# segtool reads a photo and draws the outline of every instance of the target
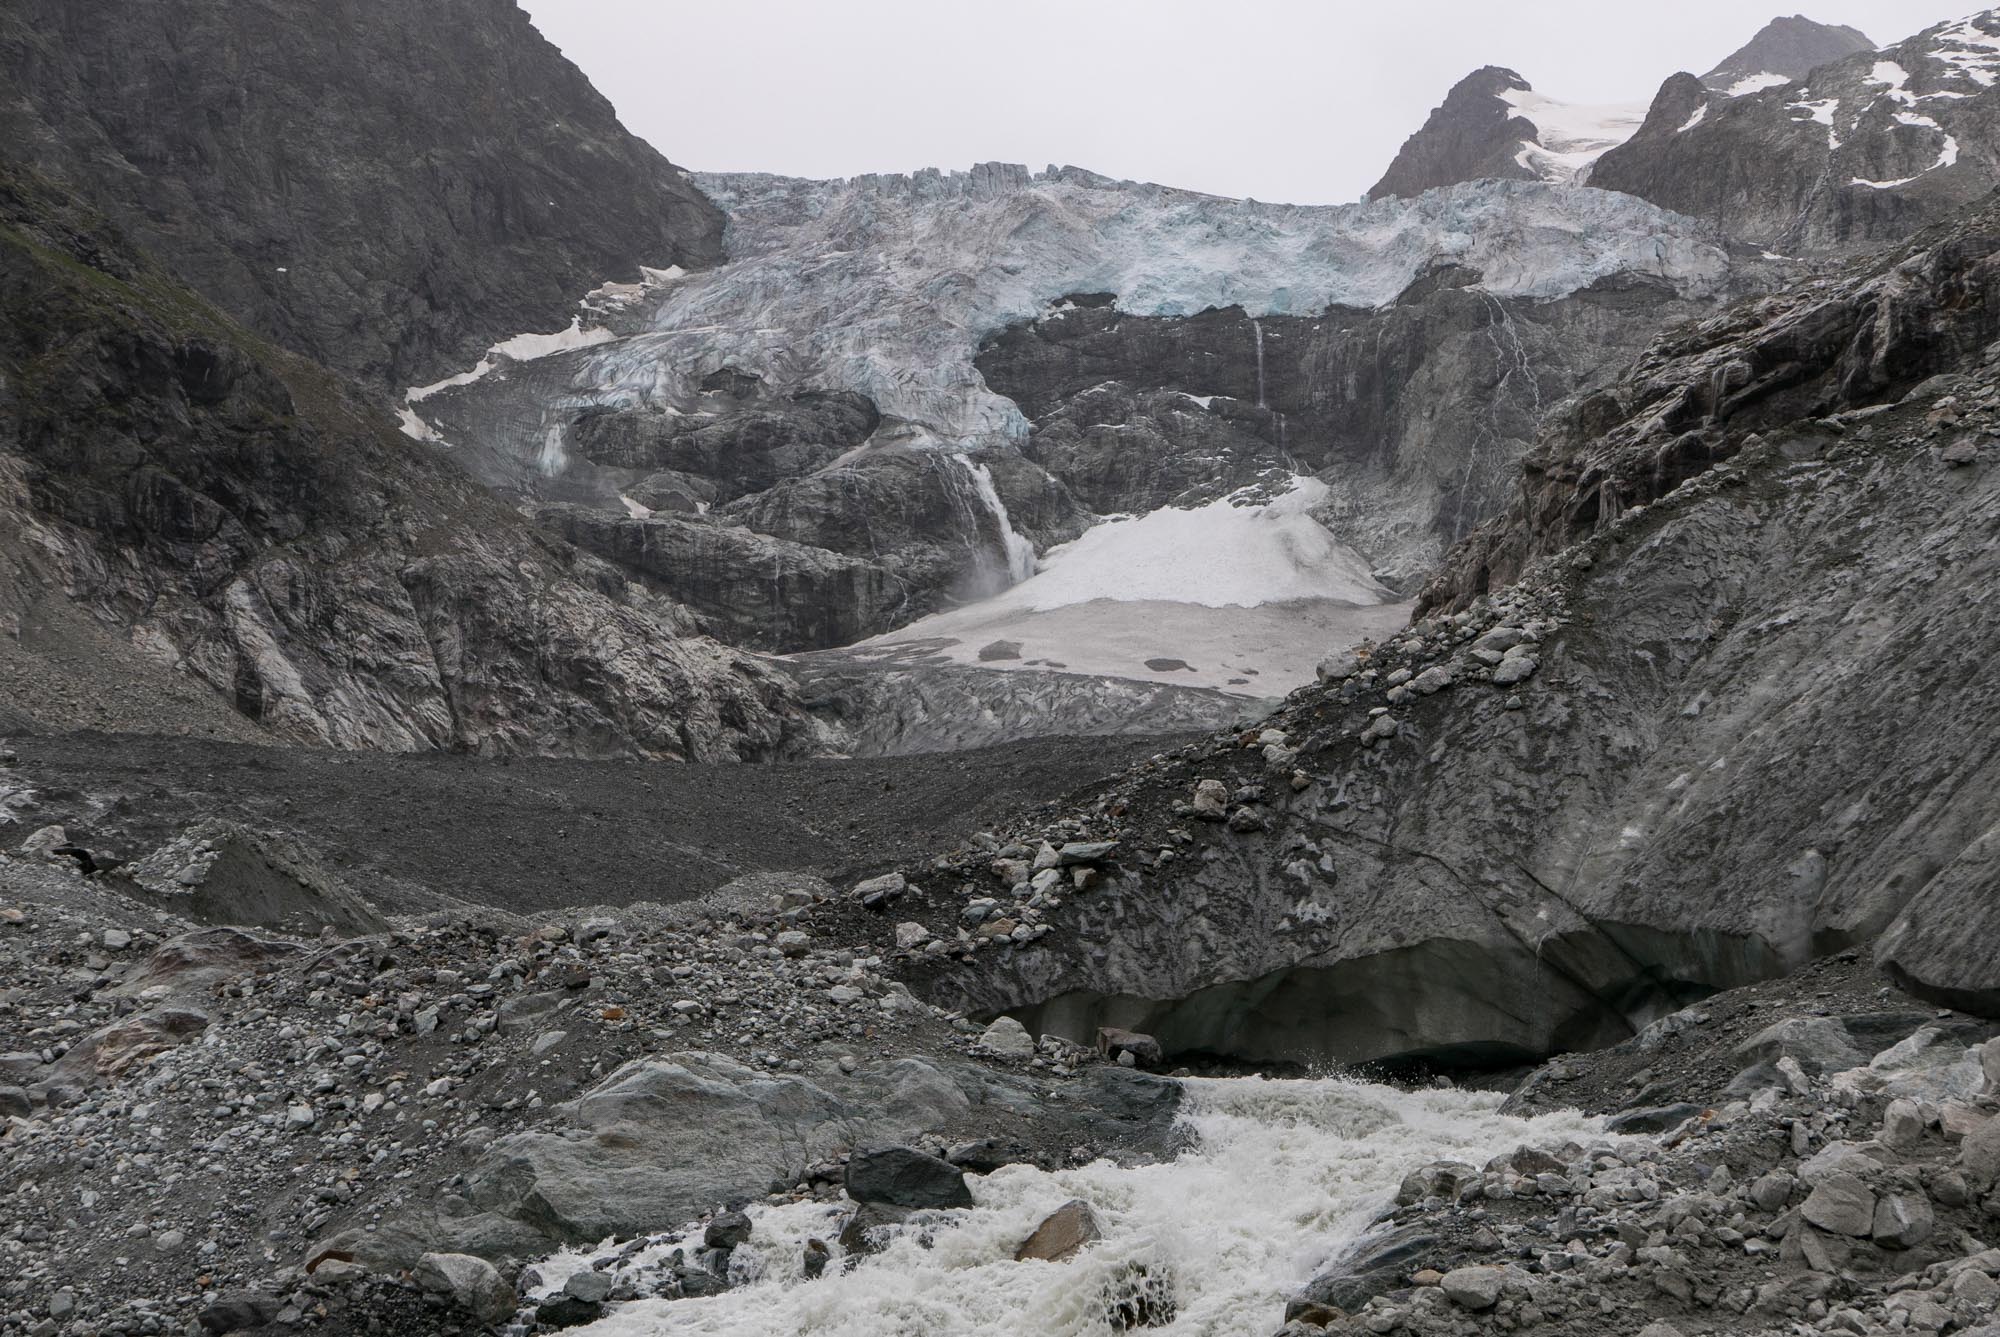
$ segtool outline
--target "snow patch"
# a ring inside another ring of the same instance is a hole
[[[1683,133],[1693,129],[1704,121],[1708,111],[1708,105],[1704,103],[1684,122],[1677,128],[1676,133]]]
[[[396,410],[401,432],[417,441],[442,444],[443,440],[441,435],[411,407],[405,405]]]
[[[1834,123],[1834,115],[1841,105],[1837,97],[1811,101],[1798,101],[1787,104],[1787,110],[1807,112],[1807,120],[1826,126],[1830,151],[1840,147],[1841,140]]]
[[[1536,128],[1536,143],[1524,143],[1515,160],[1543,180],[1557,184],[1581,182],[1594,162],[1609,150],[1629,140],[1643,124],[1648,106],[1642,103],[1589,105],[1568,103],[1527,89],[1506,89],[1498,95]]]
[[[1793,82],[1788,76],[1766,71],[1752,74],[1738,80],[1723,91],[1724,96],[1734,98],[1744,96]]]
[[[1212,607],[1250,607],[1296,599],[1330,598],[1356,604],[1380,603],[1391,596],[1370,575],[1365,561],[1313,518],[1309,510],[1329,497],[1328,485],[1312,477],[1295,476],[1285,493],[1260,505],[1249,488],[1195,509],[1165,508],[1142,516],[1108,519],[1045,555],[1042,572],[999,598],[1024,609],[1044,610],[1095,600],[1166,600]]]
[[[405,393],[405,403],[418,403],[446,390],[475,383],[507,363],[532,361],[564,352],[599,346],[613,341],[616,337],[610,330],[600,327],[583,327],[580,317],[573,317],[569,327],[551,334],[523,333],[493,345],[473,368],[430,385],[410,388]]]
[[[615,337],[609,329],[583,326],[580,317],[573,317],[568,328],[551,334],[522,333],[493,346],[489,353],[514,361],[530,361],[577,349],[597,346],[612,341]]]
[[[1876,96],[1913,107],[1918,99],[1906,88],[1910,75],[1900,64],[1892,61],[1880,61],[1873,65],[1868,82],[1885,86],[1885,91]]]
[[[1000,669],[1058,668],[1071,672],[1217,688],[1249,695],[1274,695],[1311,680],[1313,667],[1329,645],[1393,631],[1407,619],[1407,607],[1374,579],[1362,559],[1309,514],[1331,494],[1326,483],[1294,475],[1276,497],[1252,487],[1197,508],[1165,508],[1141,516],[1107,518],[1072,542],[1049,550],[1031,576],[992,598],[930,617],[848,648],[863,660],[935,655],[954,662]],[[1020,645],[1020,659],[985,664],[976,652],[998,640]]]

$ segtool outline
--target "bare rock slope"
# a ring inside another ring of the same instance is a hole
[[[640,267],[696,267],[719,259],[722,217],[681,172],[619,124],[610,105],[509,0],[450,0],[418,6],[380,0],[335,4],[290,0],[247,5],[217,0],[25,0],[0,15],[0,143],[103,209],[190,285],[244,323],[331,367],[396,387],[432,379],[514,333],[560,328],[578,296],[609,279],[638,279]]]
[[[0,435],[0,634],[30,650],[50,605],[66,607],[91,638],[60,644],[47,661],[55,673],[112,663],[169,699],[172,683],[196,682],[280,739],[395,750],[440,748],[722,759],[771,755],[785,746],[800,718],[789,688],[751,659],[690,634],[689,616],[565,545],[542,536],[428,445],[411,441],[340,378],[249,335],[131,250],[103,221],[30,174],[0,174]]]
[[[918,877],[936,946],[911,956],[908,969],[935,998],[982,1013],[1013,1011],[1036,1028],[1087,1037],[1099,1023],[1152,1031],[1168,1049],[1346,1061],[1397,1056],[1479,1063],[1615,1040],[1695,995],[1792,970],[1818,954],[1862,945],[1917,993],[1989,1012],[2000,1007],[2000,978],[1977,944],[1992,940],[1996,798],[1992,600],[2000,494],[1994,439],[2000,404],[2000,219],[1986,211],[1823,285],[1743,307],[1663,339],[1615,391],[1575,408],[1578,427],[1529,464],[1523,508],[1462,548],[1409,631],[1328,663],[1323,685],[1296,693],[1263,732],[1186,749],[1129,773],[1065,819],[1026,822]],[[1496,553],[1547,553],[1529,566]]]

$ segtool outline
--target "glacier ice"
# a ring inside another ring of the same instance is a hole
[[[774,390],[855,390],[872,398],[886,416],[881,440],[964,447],[1020,440],[1028,428],[1016,405],[988,389],[973,362],[981,340],[1077,291],[1114,292],[1122,312],[1167,316],[1238,304],[1253,316],[1316,313],[1336,304],[1367,309],[1388,303],[1430,266],[1450,262],[1476,269],[1493,295],[1553,299],[1621,271],[1667,280],[1690,296],[1716,291],[1726,278],[1727,256],[1705,226],[1629,196],[1574,186],[1484,180],[1405,198],[1339,206],[1273,205],[1109,179],[1080,169],[983,164],[971,170],[817,181],[758,174],[698,174],[697,181],[729,215],[726,263],[714,269],[618,289],[618,304],[592,303],[593,328],[575,325],[564,348],[535,343],[545,414],[564,417],[588,407],[690,407],[701,378],[725,366],[757,374]],[[522,424],[521,452],[540,452],[546,424]],[[446,386],[492,371],[493,358]]]

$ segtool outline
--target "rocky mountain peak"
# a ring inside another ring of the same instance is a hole
[[[1637,104],[1574,104],[1538,92],[1521,75],[1505,67],[1487,66],[1459,81],[1418,132],[1407,140],[1385,175],[1368,194],[1369,199],[1416,195],[1433,188],[1487,178],[1537,180],[1558,184],[1582,184],[1598,156],[1629,138],[1643,123],[1646,108]]]
[[[224,0],[23,0],[0,13],[0,145],[92,203],[195,290],[262,334],[335,369],[384,385],[423,383],[521,331],[559,328],[576,298],[607,279],[637,279],[641,266],[697,268],[720,258],[722,217],[677,168],[620,124],[611,105],[510,0],[446,0],[416,8],[389,0],[243,7]]]
[[[1852,251],[1912,235],[1978,199],[1998,182],[1994,85],[2000,79],[2000,11],[1937,25],[1880,50],[1863,48],[1810,70],[1793,81],[1758,86],[1749,76],[1716,92],[1697,107],[1684,89],[1660,98],[1640,131],[1595,164],[1591,184],[1640,196],[1677,212],[1708,220],[1738,238],[1787,255]]]
[[[1798,79],[1818,67],[1860,51],[1873,50],[1876,43],[1852,26],[1823,24],[1799,14],[1771,19],[1753,38],[1702,77],[1703,84],[1734,96]]]
[[[1512,91],[1532,91],[1528,81],[1512,69],[1487,65],[1459,80],[1418,131],[1407,139],[1382,179],[1366,195],[1371,200],[1420,194],[1425,190],[1489,176],[1511,179],[1533,179],[1533,173],[1512,158],[1522,139],[1533,137],[1533,127],[1520,119],[1503,95]]]

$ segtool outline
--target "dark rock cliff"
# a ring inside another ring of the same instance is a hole
[[[1433,188],[1484,178],[1534,180],[1537,174],[1515,160],[1522,143],[1536,139],[1536,126],[1519,116],[1499,95],[1506,90],[1528,90],[1528,82],[1512,70],[1488,65],[1457,82],[1419,130],[1406,140],[1382,178],[1366,193],[1369,199],[1413,196]]]
[[[607,565],[540,534],[431,446],[410,440],[343,380],[246,332],[131,249],[100,219],[28,173],[0,168],[0,631],[17,644],[32,632],[31,606],[53,595],[87,611],[99,637],[73,654],[118,659],[140,678],[201,682],[272,736],[341,746],[724,759],[769,756],[783,749],[800,721],[790,687],[744,656],[692,635],[689,613],[630,584]],[[42,647],[54,672],[68,672],[64,646]]]
[[[608,279],[636,279],[639,267],[702,266],[720,259],[721,215],[676,167],[622,128],[608,103],[509,0],[145,0],[19,0],[0,10],[0,133],[9,151],[93,202],[190,285],[245,324],[327,365],[391,387],[430,381],[473,361],[488,344],[524,331],[562,328],[578,296]]]
[[[1520,456],[1533,441],[1545,411],[1643,347],[1660,325],[1702,309],[1658,283],[1623,274],[1549,302],[1501,298],[1479,289],[1477,272],[1448,265],[1424,274],[1393,304],[1372,311],[1335,307],[1318,316],[1250,318],[1236,307],[1185,317],[1138,317],[1107,305],[1075,308],[1011,327],[985,344],[976,362],[991,387],[1015,400],[1032,423],[1026,454],[1093,510],[1113,512],[1206,502],[1272,471],[1314,473],[1336,489],[1335,529],[1391,583],[1413,582],[1477,522],[1506,505]]]

